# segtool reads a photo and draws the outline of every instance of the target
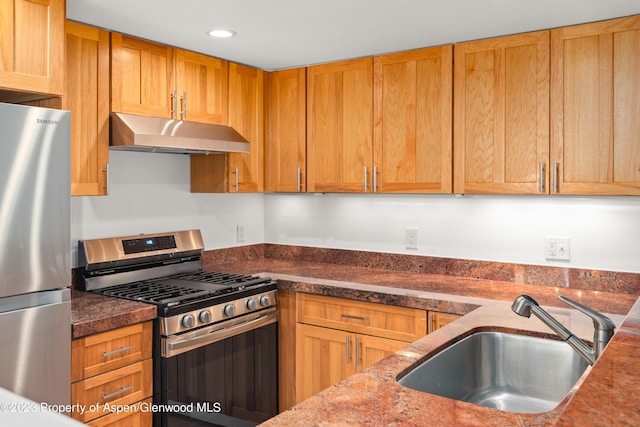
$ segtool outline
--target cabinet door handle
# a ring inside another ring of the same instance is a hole
[[[364,182],[364,192],[366,192],[368,191],[367,178],[367,168],[365,165],[363,170]]]
[[[349,364],[350,362],[351,357],[350,352],[350,338],[348,334],[346,337],[345,344],[346,342],[346,349],[345,353],[346,357],[346,361],[345,359],[346,364]]]
[[[171,107],[170,116],[172,119],[177,118],[177,94],[175,90],[171,93],[170,97],[171,101]]]
[[[540,193],[544,193],[544,185],[545,181],[544,172],[544,163],[542,162],[540,162],[539,167],[539,191]]]
[[[109,163],[108,162],[103,170],[105,174],[105,184],[103,187],[105,190],[106,195],[109,195],[110,179],[109,167]]]
[[[357,316],[346,314],[341,314],[341,317],[349,319],[352,319],[364,321],[366,320],[366,317],[361,316]]]
[[[297,191],[300,192],[301,190],[301,168],[297,168]]]
[[[187,100],[186,91],[183,91],[183,94],[181,98],[181,120],[186,120],[187,112]]]
[[[374,194],[376,191],[377,193],[377,167],[375,166],[373,166],[373,183],[372,185]]]
[[[554,162],[553,167],[553,192],[556,193],[558,192],[558,162]]]
[[[239,190],[239,168],[237,167],[236,166],[234,170],[235,180],[235,191],[238,192]]]
[[[120,389],[114,392],[106,394],[103,394],[103,401],[106,401],[116,396],[127,393],[133,389],[133,386],[126,386],[128,387],[123,387]]]
[[[358,367],[360,363],[360,341],[359,337],[356,336],[355,347],[355,363],[356,367]]]
[[[125,352],[134,348],[134,346],[124,346],[115,350],[106,352],[103,352],[103,358],[107,358],[108,357],[116,354]]]

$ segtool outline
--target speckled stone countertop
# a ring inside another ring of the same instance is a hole
[[[156,317],[157,310],[155,306],[127,300],[107,297],[73,289],[71,301],[71,330],[73,339],[153,319]]]
[[[638,295],[556,287],[500,281],[415,273],[321,263],[265,259],[248,262],[216,264],[210,262],[206,268],[239,273],[261,273],[278,280],[279,288],[466,315],[462,318],[415,342],[360,373],[356,374],[262,424],[268,427],[300,425],[313,426],[502,426],[510,425],[545,426],[553,425],[574,426],[640,425],[640,335],[640,301]],[[453,341],[478,331],[495,330],[553,337],[549,329],[536,318],[521,318],[510,310],[512,299],[523,293],[530,294],[554,316],[578,336],[591,342],[593,336],[593,324],[589,318],[557,300],[557,295],[565,295],[595,309],[609,314],[618,327],[614,338],[596,364],[588,371],[560,405],[551,411],[540,414],[518,414],[466,403],[412,390],[399,385],[396,378]]]

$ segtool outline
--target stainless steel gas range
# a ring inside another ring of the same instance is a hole
[[[79,265],[84,268],[82,285],[85,290],[113,297],[133,300],[156,305],[158,313],[154,328],[154,411],[154,426],[253,426],[277,414],[278,408],[277,324],[278,312],[276,285],[270,278],[208,271],[202,268],[203,241],[199,230],[184,231],[79,241]]]

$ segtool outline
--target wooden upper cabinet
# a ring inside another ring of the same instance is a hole
[[[568,194],[619,195],[640,195],[640,16],[619,19],[551,30],[551,134],[553,171],[556,175],[557,187],[551,191]]]
[[[64,72],[65,0],[0,0],[0,90],[21,91],[50,95],[62,95],[64,91]]]
[[[229,192],[259,192],[264,191],[264,71],[242,65],[231,63],[229,67],[229,125],[241,134],[250,144],[250,153],[229,153]]]
[[[71,194],[75,196],[100,195],[107,195],[107,172],[109,137],[109,32],[100,29],[72,22],[66,22],[66,92],[63,98],[63,108],[71,111]]]
[[[306,73],[305,68],[292,69],[272,72],[268,74],[268,122],[266,177],[266,190],[270,192],[306,192]]]
[[[154,116],[159,117],[172,118],[174,109],[178,102],[175,96],[174,48],[116,33],[111,33],[111,111]]]
[[[176,82],[178,102],[178,119],[192,121],[219,124],[227,124],[228,120],[228,62],[217,58],[175,48],[176,70]]]
[[[262,192],[264,188],[264,71],[230,62],[229,67],[229,115],[228,124],[241,134],[250,144],[250,153],[234,153],[210,155],[198,154],[190,156],[191,180],[191,191],[207,193],[242,192]]]
[[[372,167],[373,61],[371,57],[314,66],[307,68],[307,192],[372,192]]]
[[[549,160],[549,31],[543,31],[458,44],[454,46],[454,193],[531,194],[548,193]]]
[[[385,192],[438,193],[451,193],[452,187],[452,45],[374,57],[374,167],[375,181],[373,191]]]

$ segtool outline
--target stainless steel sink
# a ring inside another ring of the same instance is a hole
[[[402,385],[415,390],[511,412],[528,413],[539,413],[549,411],[558,405],[576,383],[589,365],[586,361],[565,342],[554,340],[500,332],[477,332],[444,349],[421,364],[397,381]]]

